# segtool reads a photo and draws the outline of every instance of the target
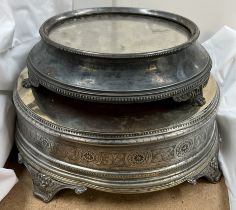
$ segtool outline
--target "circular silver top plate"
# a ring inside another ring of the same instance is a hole
[[[53,46],[64,50],[79,54],[90,56],[109,58],[137,58],[167,54],[186,47],[196,41],[200,33],[198,28],[193,22],[186,18],[178,15],[167,12],[135,8],[113,7],[105,7],[103,8],[96,8],[77,10],[61,14],[48,19],[40,28],[40,34],[44,41]]]
[[[175,47],[188,41],[190,37],[190,31],[185,27],[179,24],[169,20],[157,17],[148,16],[131,14],[99,14],[101,15],[86,16],[79,18],[70,19],[59,25],[54,27],[49,33],[49,37],[51,40],[64,46],[90,52],[119,54],[142,53],[162,50]]]

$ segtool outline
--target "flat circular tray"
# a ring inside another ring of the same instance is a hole
[[[28,67],[32,85],[36,86],[40,84],[58,93],[71,97],[92,101],[116,103],[125,103],[153,101],[171,97],[179,101],[188,99],[192,96],[207,83],[211,66],[211,59],[203,47],[196,42],[199,35],[199,30],[193,22],[183,17],[169,13],[144,9],[128,8],[98,8],[79,10],[65,13],[51,18],[44,23],[40,29],[42,39],[31,51],[28,58]]]
[[[97,9],[71,12],[59,17],[55,17],[47,21],[40,29],[40,34],[45,41],[56,47],[76,53],[83,53],[108,58],[106,57],[120,58],[141,57],[154,54],[166,53],[170,53],[177,48],[186,47],[198,38],[199,32],[197,27],[190,21],[182,17],[168,13],[137,9],[117,8],[111,8],[101,9]]]

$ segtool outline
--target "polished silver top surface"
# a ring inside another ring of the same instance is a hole
[[[111,58],[140,58],[158,56],[165,54],[169,54],[185,48],[193,44],[198,39],[200,32],[196,24],[190,20],[179,15],[163,11],[139,8],[121,7],[99,7],[95,8],[82,9],[66,12],[50,18],[44,22],[39,31],[42,38],[46,43],[58,49],[61,49],[74,54],[78,54],[90,57]]]
[[[101,15],[86,16],[79,18],[70,19],[52,29],[49,34],[50,39],[62,45],[86,51],[102,53],[114,53],[118,54],[129,53],[142,53],[170,48],[177,46],[184,43],[189,40],[190,33],[184,26],[169,20],[161,18],[141,15],[129,14],[99,14]]]
[[[133,133],[160,129],[172,125],[176,125],[190,118],[193,118],[204,110],[208,109],[208,107],[212,102],[216,96],[217,88],[216,82],[211,77],[207,85],[204,89],[204,96],[206,99],[206,104],[201,107],[194,106],[190,103],[175,103],[171,100],[164,100],[155,102],[139,104],[130,104],[122,105],[93,103],[67,98],[54,93],[44,88],[29,88],[29,89],[22,87],[22,83],[23,79],[27,78],[27,68],[21,74],[18,81],[17,89],[17,93],[21,102],[25,105],[27,110],[30,110],[40,118],[60,126],[83,131],[105,133]]]

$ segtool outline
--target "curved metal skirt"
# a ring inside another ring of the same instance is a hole
[[[172,156],[165,148],[161,148],[162,145],[155,144],[153,145],[142,145],[146,149],[139,151],[134,147],[121,149],[125,151],[129,150],[124,159],[118,155],[119,150],[110,152],[103,149],[103,155],[108,157],[102,161],[103,167],[118,165],[115,163],[120,161],[124,164],[131,164],[129,170],[89,169],[91,168],[82,167],[72,162],[76,159],[76,152],[72,153],[77,149],[71,151],[71,155],[68,150],[67,162],[54,158],[33,147],[25,138],[18,128],[16,132],[16,143],[19,150],[19,162],[24,163],[32,176],[34,187],[34,194],[46,202],[50,201],[57,192],[64,188],[74,189],[77,194],[86,191],[87,187],[114,193],[141,193],[155,191],[172,187],[186,181],[195,184],[197,179],[201,177],[206,177],[209,181],[214,182],[220,181],[221,173],[218,164],[218,133],[216,123],[212,121],[210,136],[209,140],[205,146],[196,154],[191,153],[191,157],[180,162],[172,165],[170,160],[167,167],[160,167],[160,163],[156,168],[150,168],[151,165],[156,165],[155,162],[165,162],[172,158],[164,156]],[[184,140],[177,144],[173,151],[177,157],[185,156],[190,153],[190,149],[197,146],[192,145],[201,140],[198,135],[191,133],[186,136],[185,139],[194,136],[193,141]],[[143,154],[146,158],[145,163],[149,163],[149,169],[139,170],[137,167],[139,161]],[[95,157],[89,156],[89,146],[87,149],[87,157],[84,153],[84,157],[90,158],[91,162],[95,161]],[[50,147],[45,140],[45,147]],[[110,159],[113,154],[114,160]],[[152,157],[147,157],[151,153]],[[78,158],[77,161],[83,161]],[[39,136],[41,134],[35,134]]]

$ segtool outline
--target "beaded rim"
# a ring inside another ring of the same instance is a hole
[[[81,9],[63,13],[59,15],[50,18],[44,22],[39,31],[42,38],[46,43],[61,50],[80,55],[84,56],[106,58],[115,59],[119,59],[123,58],[124,59],[141,58],[156,57],[165,55],[172,54],[185,48],[189,46],[198,39],[200,32],[196,24],[190,20],[186,18],[179,15],[167,12],[147,9],[136,8],[114,7],[100,7],[102,8]],[[92,15],[97,15],[99,14],[127,14],[147,16],[155,17],[165,19],[176,23],[184,27],[189,31],[190,35],[189,40],[181,44],[174,47],[156,51],[152,51],[143,53],[136,53],[118,54],[104,53],[94,52],[72,48],[58,43],[50,39],[49,36],[50,31],[56,26],[61,24],[68,20],[85,16]]]
[[[79,141],[90,142],[95,142],[100,138],[100,143],[109,144],[114,144],[115,140],[121,140],[122,138],[121,144],[132,143],[136,143],[136,138],[142,138],[144,142],[150,142],[160,140],[160,141],[165,140],[158,135],[167,135],[174,131],[186,129],[197,129],[193,126],[197,125],[201,126],[210,119],[216,114],[216,108],[218,104],[219,100],[219,89],[217,85],[216,94],[210,104],[199,113],[195,115],[192,118],[179,123],[178,125],[170,126],[165,128],[161,128],[156,130],[145,131],[134,133],[103,133],[84,131],[80,131],[75,129],[67,128],[52,122],[43,119],[33,112],[30,108],[26,106],[20,98],[18,94],[16,89],[14,90],[13,99],[15,105],[17,110],[23,118],[24,117],[28,121],[32,122],[36,125],[42,127],[43,125],[43,130],[48,130],[46,131],[55,135],[59,133],[68,137],[77,136],[79,139]]]

